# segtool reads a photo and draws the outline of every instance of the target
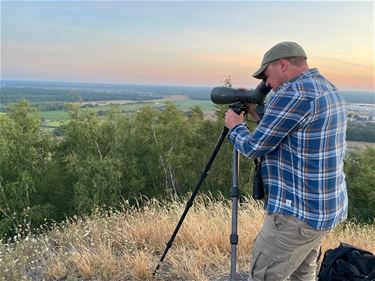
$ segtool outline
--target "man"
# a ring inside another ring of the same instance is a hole
[[[348,201],[343,165],[345,151],[346,115],[344,104],[335,86],[323,77],[317,69],[308,69],[306,52],[295,42],[281,42],[265,53],[260,67],[252,76],[263,80],[273,89],[274,95],[269,102],[262,120],[255,114],[253,105],[249,107],[250,114],[259,124],[251,134],[243,122],[243,113],[238,115],[230,109],[225,114],[225,125],[230,129],[228,139],[240,153],[251,159],[260,158],[262,165],[261,172],[267,196],[265,204],[266,215],[263,227],[254,242],[249,280],[264,281],[300,280],[307,281],[316,280],[316,261],[322,240],[330,230],[346,218]]]

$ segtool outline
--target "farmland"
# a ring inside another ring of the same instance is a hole
[[[116,84],[76,83],[54,82],[26,81],[1,81],[0,108],[0,112],[5,112],[10,105],[25,99],[40,113],[43,127],[57,127],[69,120],[70,116],[66,109],[66,103],[79,103],[82,110],[94,111],[99,116],[106,116],[115,106],[120,112],[131,114],[146,106],[154,108],[161,108],[165,107],[166,102],[172,102],[182,111],[187,112],[196,106],[200,107],[206,116],[212,116],[215,106],[210,100],[210,95],[211,87],[172,86]],[[342,95],[349,105],[364,104],[371,109],[368,112],[373,115],[373,107],[375,103],[374,94],[371,92],[342,92]],[[351,119],[357,118],[362,119],[367,118],[355,111],[356,107],[348,106],[348,111]],[[361,106],[361,113],[367,112]],[[368,116],[369,120],[374,117]]]
[[[214,106],[209,99],[210,88],[206,87],[157,86],[141,85],[120,85],[98,84],[70,83],[48,82],[6,81],[1,81],[0,111],[5,112],[10,105],[25,99],[35,108],[40,112],[43,127],[57,127],[70,118],[68,113],[65,108],[67,103],[79,103],[82,109],[95,112],[100,116],[104,116],[115,107],[120,111],[126,113],[133,113],[143,107],[148,106],[155,108],[163,108],[167,102],[173,102],[179,110],[188,111],[195,106],[199,106],[205,113],[213,110]]]

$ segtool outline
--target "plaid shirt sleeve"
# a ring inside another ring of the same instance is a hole
[[[239,125],[232,129],[228,138],[238,151],[242,154],[251,159],[254,159],[269,153],[274,150],[287,135],[297,127],[302,125],[307,119],[310,114],[310,102],[303,97],[291,91],[283,91],[274,96],[267,108],[264,117],[257,127],[255,133],[251,134],[244,124]]]

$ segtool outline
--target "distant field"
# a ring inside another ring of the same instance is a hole
[[[36,81],[6,81],[2,80],[0,83],[1,90],[0,101],[0,111],[5,112],[12,103],[16,103],[23,99],[25,99],[40,112],[40,115],[43,119],[43,124],[47,126],[59,126],[60,123],[69,119],[69,114],[64,109],[64,104],[70,102],[80,102],[84,110],[88,110],[96,112],[100,115],[104,115],[115,106],[121,111],[126,112],[134,112],[145,106],[150,106],[156,108],[162,108],[167,100],[174,103],[180,110],[187,111],[196,106],[200,107],[207,117],[213,116],[215,106],[210,99],[210,93],[213,87],[176,86],[113,84],[79,83],[54,82]],[[347,103],[356,103],[375,104],[375,97],[373,92],[347,91],[340,92]],[[349,147],[354,149],[358,146],[364,146],[361,144],[354,144]],[[249,85],[248,89],[255,88],[254,86]]]
[[[80,109],[85,110],[93,111],[104,114],[112,109],[116,106],[120,111],[127,112],[135,112],[146,106],[150,106],[156,108],[160,108],[164,106],[166,101],[173,102],[177,107],[177,108],[183,111],[188,111],[192,108],[196,106],[200,107],[202,111],[207,113],[212,112],[214,108],[214,104],[210,101],[204,100],[194,100],[190,99],[186,96],[175,96],[173,97],[167,97],[163,99],[151,100],[152,101],[134,102],[128,103],[128,101],[99,101],[97,106],[90,107]],[[65,121],[69,119],[69,112],[62,110],[56,110],[52,111],[41,111],[40,114],[41,118],[43,118],[47,126],[52,126],[57,127],[61,125],[61,121]],[[97,102],[87,102],[89,103],[84,103],[84,105],[95,105]]]
[[[142,101],[163,98],[167,96],[174,96],[179,95],[187,96],[193,99],[203,100],[208,100],[212,87],[175,86],[146,85],[116,84],[75,83],[58,82],[18,81],[6,81],[2,80],[0,85],[1,89],[0,104],[4,105],[17,102],[23,99],[36,103],[47,102],[69,102],[111,100],[127,100]]]
[[[367,147],[371,147],[375,148],[375,143],[368,142],[352,141],[347,141],[347,146],[348,150],[361,150],[366,148]]]
[[[0,80],[1,93],[0,100],[0,107],[10,103],[17,102],[22,99],[38,103],[83,101],[83,102],[103,100],[127,100],[142,101],[164,97],[180,95],[187,96],[194,100],[210,100],[210,92],[214,86],[176,86],[117,84],[78,83],[60,82],[32,81],[22,81]],[[345,101],[349,103],[375,104],[375,96],[373,91],[340,91],[341,94]],[[246,88],[251,89],[256,87],[256,85],[250,85]],[[236,89],[236,84],[232,86]]]
[[[180,110],[187,111],[195,106],[199,106],[203,111],[208,111],[213,109],[214,105],[211,101],[199,100],[192,100],[185,96],[185,99],[180,98],[176,100],[167,97],[163,99],[133,103],[122,104],[116,105],[121,111],[128,112],[133,112],[143,107],[148,106],[159,108],[164,106],[166,102],[171,102],[175,104]],[[90,110],[99,111],[108,111],[112,109],[115,105],[107,105],[103,106],[99,106],[90,108]]]
[[[45,119],[51,121],[60,121],[67,120],[69,117],[69,113],[63,110],[57,110],[55,111],[44,111],[40,112],[40,116]]]
[[[126,99],[128,100],[103,100],[89,101],[81,102],[81,105],[92,105],[97,106],[116,105],[131,104],[135,103],[139,103],[139,101],[132,100]],[[174,102],[175,101],[179,101],[188,100],[189,98],[188,96],[182,95],[173,95],[171,96],[167,96],[163,98],[148,100],[140,101],[143,103],[152,103],[170,101]]]
[[[214,109],[214,105],[211,101],[201,100],[192,100],[188,99],[190,100],[180,101],[175,101],[176,106],[182,110],[188,110],[195,106],[199,106],[202,110],[203,111],[209,111]]]

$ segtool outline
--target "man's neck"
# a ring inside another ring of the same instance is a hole
[[[288,77],[287,81],[288,81],[299,75],[304,72],[309,70],[309,69],[308,65],[303,65],[305,66],[298,67],[294,67],[294,66],[288,69],[289,70],[288,73]]]

